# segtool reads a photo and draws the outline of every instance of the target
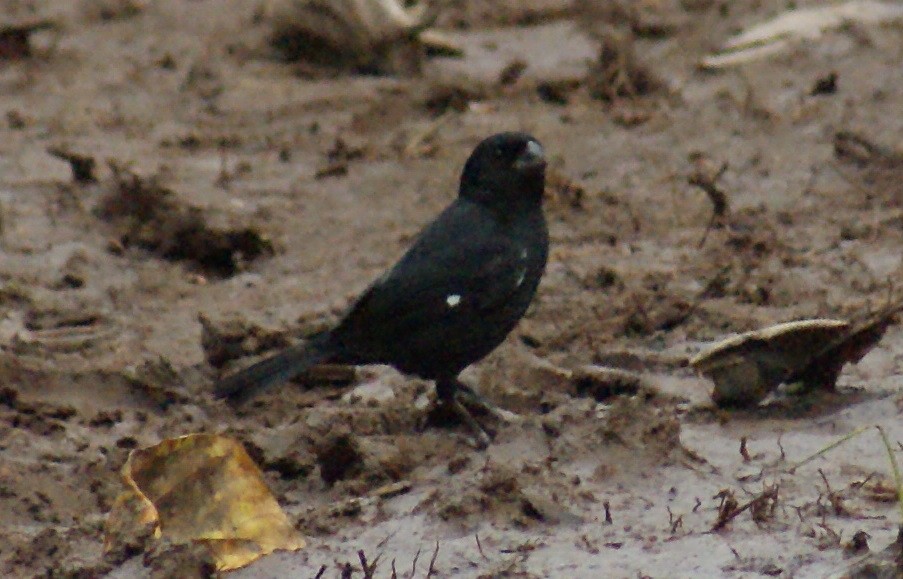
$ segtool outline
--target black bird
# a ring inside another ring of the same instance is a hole
[[[457,379],[460,371],[492,352],[519,322],[530,304],[545,269],[549,244],[547,227],[542,209],[546,161],[542,145],[528,134],[510,132],[497,134],[482,141],[472,152],[462,171],[458,198],[421,232],[403,257],[369,287],[334,328],[223,379],[216,387],[216,396],[238,401],[299,375],[318,363],[391,365],[402,372],[435,381],[439,401],[449,405],[477,435],[484,446],[489,437],[461,403],[488,408],[472,390]]]

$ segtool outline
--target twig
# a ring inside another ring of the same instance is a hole
[[[411,578],[415,577],[416,573],[416,569],[418,560],[421,553],[421,549],[419,547],[413,559],[412,565]]]
[[[426,577],[427,579],[432,576],[436,573],[435,568],[435,564],[438,556],[439,550],[439,543],[437,540],[434,552],[431,558]]]
[[[479,553],[484,560],[488,560],[488,558],[484,553],[480,540],[478,533],[475,533],[475,537],[478,548]]]
[[[354,569],[350,562],[346,562],[342,569],[341,575],[341,579],[351,579],[353,575]]]
[[[378,562],[381,556],[381,553],[376,556],[372,563],[368,565],[368,562],[364,551],[359,549],[358,553],[359,559],[361,563],[364,575],[364,579],[373,579]]]
[[[325,573],[327,569],[327,565],[321,565],[321,566],[314,579],[321,579],[322,577]]]
[[[714,228],[723,226],[725,217],[728,211],[728,202],[726,193],[717,186],[717,182],[727,169],[728,165],[725,161],[718,169],[714,169],[709,161],[700,153],[691,154],[691,160],[695,166],[693,173],[688,178],[688,183],[701,189],[707,194],[713,206],[713,212],[704,234],[698,245],[699,250],[703,247],[710,231]]]
[[[773,486],[766,489],[760,494],[751,500],[744,504],[734,508],[720,516],[718,520],[713,526],[711,530],[715,531],[719,530],[742,513],[750,508],[757,507],[762,503],[767,500],[773,499],[777,497],[777,487]]]
[[[742,435],[740,442],[740,448],[739,452],[744,462],[750,462],[751,458],[747,448],[747,443],[748,437]]]
[[[682,527],[683,523],[683,515],[680,515],[675,518],[673,513],[670,508],[671,507],[666,507],[669,517],[669,524],[671,528],[671,534],[674,535],[678,529]]]

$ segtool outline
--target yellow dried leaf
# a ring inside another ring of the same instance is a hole
[[[157,525],[155,536],[164,536],[174,542],[200,542],[206,545],[215,559],[219,570],[236,569],[278,549],[299,550],[306,544],[293,527],[264,482],[262,473],[237,441],[217,435],[193,434],[166,440],[154,446],[133,451],[121,471],[127,489],[117,500],[107,522],[107,546],[114,542],[116,534],[130,528],[139,528],[151,521]]]

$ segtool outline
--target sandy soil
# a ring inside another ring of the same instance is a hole
[[[856,428],[880,423],[898,449],[903,437],[903,332],[895,326],[862,362],[843,371],[837,391],[777,398],[758,409],[727,412],[712,408],[709,384],[680,363],[713,340],[768,324],[814,316],[844,317],[884,304],[890,287],[902,284],[903,164],[854,162],[835,151],[836,134],[848,130],[890,150],[903,146],[903,34],[898,26],[849,26],[772,58],[720,73],[702,73],[694,64],[731,34],[788,8],[786,2],[649,2],[656,10],[634,23],[637,55],[649,82],[636,91],[612,84],[596,61],[598,42],[580,31],[602,25],[568,10],[568,2],[453,2],[438,23],[467,48],[464,59],[431,58],[417,79],[330,74],[274,59],[264,45],[268,27],[256,0],[209,0],[132,3],[7,0],[2,10],[19,18],[48,18],[56,27],[32,35],[33,56],[0,60],[0,205],[2,212],[0,267],[0,568],[5,577],[181,576],[204,572],[196,551],[173,548],[102,556],[103,519],[120,488],[118,472],[130,449],[189,432],[227,432],[246,442],[290,516],[310,541],[306,551],[273,555],[234,575],[240,577],[322,576],[362,576],[358,550],[377,563],[376,577],[427,575],[435,549],[434,576],[475,577],[827,577],[858,561],[852,538],[862,530],[873,552],[892,544],[900,524],[885,451],[872,431],[790,474],[787,467]],[[429,385],[383,368],[360,368],[352,384],[288,385],[234,411],[207,394],[221,366],[242,354],[260,353],[327,324],[403,250],[413,234],[454,197],[462,161],[480,138],[505,128],[531,131],[552,155],[547,207],[554,250],[531,312],[505,344],[463,376],[492,401],[522,416],[485,453],[473,450],[458,425],[432,425],[420,432],[431,392]],[[610,398],[555,369],[609,365],[641,373],[649,388]],[[717,183],[730,202],[726,226],[705,233],[713,210],[706,193],[687,182],[697,158],[727,169]],[[69,163],[48,152],[56,148],[96,160],[95,181],[74,182]],[[755,505],[716,529],[723,506],[757,498]],[[834,72],[837,90],[812,90]],[[401,494],[379,492],[397,482]]]

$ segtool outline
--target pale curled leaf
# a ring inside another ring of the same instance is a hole
[[[760,330],[745,333],[719,342],[690,360],[691,366],[714,381],[713,399],[720,405],[744,406],[757,404],[789,376],[808,366],[813,356],[828,344],[842,336],[849,326],[845,320],[815,319],[780,324]]]
[[[849,22],[865,24],[885,23],[903,19],[903,4],[868,0],[853,0],[841,4],[797,9],[788,11],[766,22],[753,26],[729,39],[718,53],[705,57],[700,63],[702,68],[711,69],[727,68],[762,58],[786,49],[795,42],[817,39],[827,30],[836,29]]]
[[[278,549],[295,550],[303,548],[305,544],[291,524],[264,482],[262,474],[239,442],[225,437],[203,434],[194,434],[172,439],[168,439],[154,446],[133,451],[121,472],[127,489],[117,500],[108,522],[108,546],[116,539],[110,535],[127,526],[129,517],[137,517],[136,526],[151,520],[157,525],[156,536],[163,536],[174,542],[198,541],[207,546],[216,561],[218,570],[236,569]]]
[[[756,404],[782,383],[800,383],[806,388],[833,389],[844,365],[858,362],[876,345],[890,325],[897,322],[897,314],[903,307],[903,303],[897,303],[865,317],[856,324],[841,320],[817,319],[785,323],[737,336],[718,343],[690,360],[691,367],[715,381],[713,398],[718,405],[744,406]]]

